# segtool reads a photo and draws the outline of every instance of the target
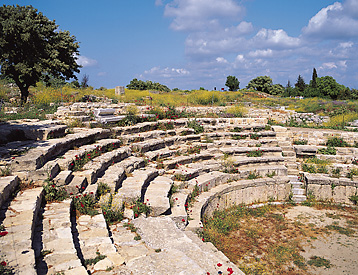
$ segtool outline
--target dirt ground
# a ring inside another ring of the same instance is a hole
[[[294,222],[298,222],[311,225],[318,228],[332,228],[333,225],[337,229],[329,230],[329,234],[321,234],[316,238],[307,240],[303,247],[305,251],[300,253],[307,261],[313,256],[318,256],[330,261],[331,266],[329,268],[323,267],[315,267],[309,264],[307,271],[313,274],[336,275],[342,274],[357,275],[358,273],[358,220],[357,211],[352,213],[338,209],[332,210],[322,209],[318,210],[313,207],[301,206],[296,206],[285,210],[285,217]],[[353,230],[355,231],[347,231],[351,234],[345,234],[344,229]],[[343,229],[343,231],[339,232],[339,228]]]

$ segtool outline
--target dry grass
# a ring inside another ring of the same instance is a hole
[[[210,241],[232,261],[237,264],[245,274],[286,274],[293,275],[312,274],[311,262],[306,259],[301,255],[305,250],[305,245],[312,240],[323,238],[332,233],[344,234],[351,237],[358,230],[358,210],[349,208],[341,208],[344,214],[336,214],[328,215],[328,217],[338,219],[345,219],[347,226],[339,226],[334,224],[329,226],[320,226],[302,219],[292,221],[284,216],[292,206],[286,206],[267,206],[261,209],[250,209],[241,206],[232,208],[228,210],[215,212],[213,216],[205,221],[203,234],[206,241]],[[337,206],[329,205],[317,204],[318,209],[333,209]],[[321,259],[318,254],[317,259]]]

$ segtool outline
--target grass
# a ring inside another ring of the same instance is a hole
[[[312,240],[318,240],[334,231],[335,232],[349,236],[353,236],[358,224],[357,220],[358,216],[357,209],[321,203],[317,203],[313,206],[318,209],[332,209],[344,211],[340,217],[347,220],[347,228],[339,226],[335,224],[325,227],[318,227],[313,223],[308,223],[301,219],[294,221],[285,217],[285,213],[293,206],[287,205],[275,206],[269,205],[259,208],[249,208],[243,205],[238,205],[222,211],[214,211],[211,217],[206,216],[203,220],[203,229],[201,236],[204,241],[210,241],[232,261],[246,274],[284,274],[297,275],[310,274],[310,266],[330,268],[331,266],[330,261],[319,256],[314,256],[309,259],[305,259],[301,253],[304,249],[304,245]],[[336,217],[337,213],[328,217]]]

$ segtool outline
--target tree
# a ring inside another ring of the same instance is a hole
[[[83,74],[85,75],[82,77],[81,85],[80,83],[81,88],[86,88],[90,85],[88,85],[89,81],[89,76],[87,74]]]
[[[234,76],[228,76],[226,81],[225,86],[227,86],[229,89],[229,91],[237,91],[239,89],[239,85],[240,83],[238,79]]]
[[[319,91],[321,96],[325,97],[329,97],[332,99],[337,99],[338,95],[343,92],[346,88],[344,85],[338,84],[334,78],[330,76],[326,76],[318,78],[317,79],[317,88]]]
[[[317,72],[315,68],[313,70],[311,85],[309,85],[313,88],[317,88]]]
[[[76,77],[73,73],[78,73],[80,66],[76,63],[79,47],[75,37],[70,35],[69,31],[60,31],[54,21],[51,21],[36,9],[31,6],[18,6],[4,5],[0,7],[0,59],[1,73],[12,78],[21,91],[21,102],[25,103],[29,94],[28,90],[30,86],[34,86],[40,80],[41,76],[46,75],[68,80]]]
[[[134,78],[134,79],[130,81],[130,82],[127,86],[128,89],[137,90],[153,90],[157,91],[170,92],[170,89],[166,86],[156,82],[148,81],[145,82],[141,80]]]
[[[246,88],[249,89],[253,89],[257,91],[266,93],[270,93],[272,86],[273,83],[271,78],[268,76],[259,76],[254,79],[250,80]]]
[[[306,87],[306,84],[302,76],[300,75],[299,74],[297,81],[295,85],[295,87],[299,90],[300,94],[302,94]]]

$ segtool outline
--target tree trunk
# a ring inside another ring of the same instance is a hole
[[[28,87],[24,86],[23,87],[19,87],[21,92],[21,105],[24,105],[27,101],[28,96],[29,94]]]

